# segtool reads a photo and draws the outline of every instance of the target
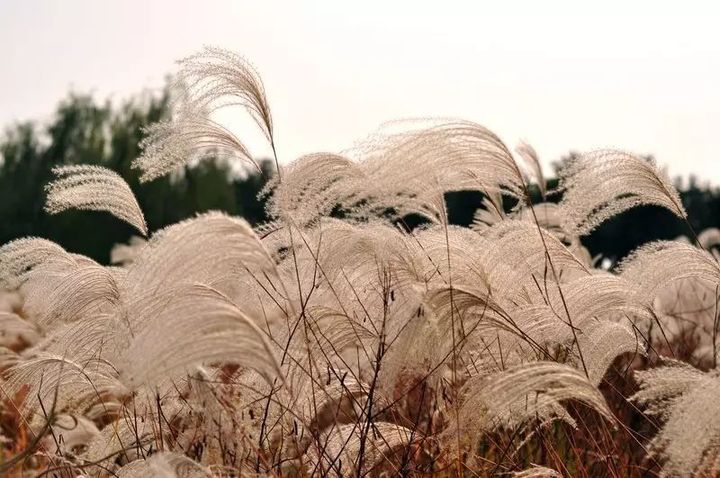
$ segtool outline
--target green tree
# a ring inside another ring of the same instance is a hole
[[[206,210],[223,210],[233,214],[245,214],[253,224],[265,219],[264,210],[256,196],[271,173],[268,161],[262,162],[264,175],[248,174],[238,177],[232,174],[229,165],[221,161],[207,161],[185,168],[177,174],[144,184],[139,183],[137,172],[131,168],[131,163],[140,153],[139,144],[146,126],[163,118],[168,110],[167,95],[146,95],[125,102],[118,109],[108,102],[100,103],[85,95],[70,95],[60,103],[51,121],[45,127],[29,122],[10,126],[0,140],[0,166],[0,244],[22,236],[37,236],[52,239],[70,251],[84,254],[106,263],[113,244],[126,241],[134,232],[131,227],[105,213],[69,211],[50,216],[43,211],[45,198],[44,187],[52,178],[52,166],[68,164],[94,164],[106,166],[122,175],[135,192],[151,231]]]

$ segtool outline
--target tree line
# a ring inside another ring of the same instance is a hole
[[[266,220],[263,198],[258,196],[265,183],[273,175],[274,165],[268,160],[259,161],[262,171],[237,172],[224,161],[205,161],[186,167],[177,174],[144,184],[139,183],[137,172],[131,168],[131,163],[139,154],[145,127],[165,117],[168,111],[168,94],[161,95],[146,93],[115,106],[108,101],[99,102],[89,95],[71,94],[59,103],[50,121],[45,124],[29,121],[7,126],[0,140],[0,244],[25,236],[37,236],[54,240],[70,251],[87,255],[103,263],[108,263],[110,250],[115,243],[127,241],[134,232],[130,227],[105,213],[69,211],[55,216],[43,212],[45,197],[44,187],[52,177],[51,171],[54,166],[72,164],[93,164],[105,166],[119,173],[134,190],[151,231],[206,210],[224,210],[231,214],[243,216],[254,225]],[[641,207],[629,211],[606,222],[583,241],[593,255],[601,255],[617,261],[641,243],[656,239],[669,239],[690,234],[687,225],[665,210],[657,207]],[[720,226],[720,188],[701,185],[691,177],[687,185],[678,184],[682,200],[690,218],[692,228],[698,232],[706,228]],[[483,196],[476,192],[459,192],[446,195],[450,222],[462,225],[470,224]],[[548,182],[551,188],[558,184],[555,178]]]

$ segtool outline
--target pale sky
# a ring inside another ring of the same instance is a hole
[[[255,64],[263,78],[274,117],[279,154],[284,162],[310,152],[344,150],[388,120],[426,116],[459,117],[481,123],[501,136],[512,148],[521,138],[530,142],[547,163],[570,151],[612,147],[654,155],[673,175],[694,173],[704,180],[720,185],[720,162],[715,154],[720,141],[720,9],[711,2],[617,1],[373,1],[212,1],[0,0],[0,125],[27,119],[47,120],[59,100],[70,90],[95,93],[98,98],[123,99],[146,88],[160,88],[176,60],[210,44],[241,52]],[[258,135],[240,121],[237,133],[259,157],[267,152]]]

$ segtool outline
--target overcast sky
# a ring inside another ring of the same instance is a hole
[[[160,88],[176,60],[208,44],[229,48],[249,57],[263,76],[274,117],[279,154],[285,162],[307,152],[344,150],[388,120],[422,116],[454,116],[476,121],[497,132],[511,147],[520,139],[529,140],[547,163],[572,150],[616,147],[639,153],[651,153],[674,174],[691,174],[720,185],[720,163],[715,153],[720,143],[720,13],[712,2],[448,1],[266,1],[78,1],[0,0],[0,125],[27,119],[48,120],[58,100],[72,90],[120,100],[146,88]],[[257,135],[242,124],[237,132],[259,156],[267,153]]]

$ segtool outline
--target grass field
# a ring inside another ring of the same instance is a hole
[[[662,206],[687,222],[686,212],[672,184],[653,163],[621,151],[603,150],[580,155],[562,169],[558,190],[549,190],[535,151],[525,143],[512,150],[490,130],[470,121],[426,119],[391,123],[344,154],[317,153],[286,163],[275,157],[277,172],[266,189],[270,222],[254,229],[243,219],[212,211],[151,233],[130,187],[114,172],[98,166],[60,166],[47,189],[46,211],[52,215],[70,209],[104,210],[136,228],[139,237],[112,250],[113,266],[104,266],[41,238],[22,238],[0,247],[0,371],[0,476],[471,476],[572,477],[717,476],[720,472],[720,381],[716,371],[720,266],[714,247],[720,244],[720,231],[687,231],[687,238],[645,244],[618,265],[590,256],[580,240],[609,218],[640,205]],[[171,173],[191,162],[220,157],[255,164],[243,141],[215,120],[217,110],[230,108],[253,119],[275,152],[272,114],[259,75],[243,57],[220,49],[208,48],[181,61],[172,118],[150,128],[135,166],[146,182]],[[470,229],[448,224],[445,192],[479,190],[485,198]],[[409,216],[421,226],[407,227]]]

